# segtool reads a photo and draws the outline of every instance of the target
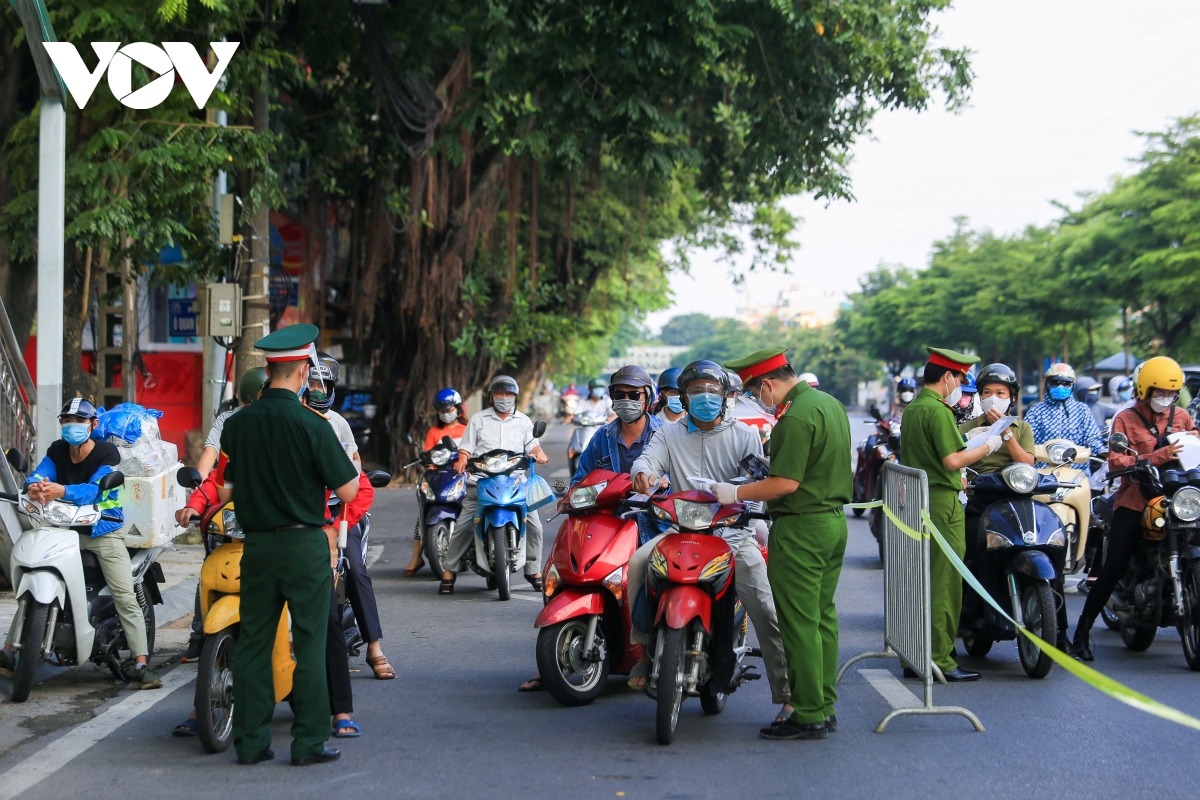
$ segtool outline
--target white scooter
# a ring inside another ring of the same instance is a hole
[[[86,659],[107,666],[119,680],[127,681],[119,651],[129,649],[114,603],[95,554],[80,549],[78,533],[71,526],[90,526],[101,520],[111,520],[95,505],[76,505],[60,501],[38,503],[25,494],[0,493],[0,500],[13,503],[19,512],[33,519],[36,527],[21,534],[13,549],[9,573],[19,607],[5,644],[15,658],[12,701],[25,702],[32,688],[37,670],[43,662],[60,667],[77,665]],[[163,603],[158,584],[165,580],[157,560],[163,548],[130,549],[134,589],[143,612],[149,653],[153,656],[155,625],[153,605]],[[113,471],[98,482],[101,493],[122,486],[125,475]],[[28,461],[18,450],[11,450],[5,455],[11,467],[23,474],[28,470]]]

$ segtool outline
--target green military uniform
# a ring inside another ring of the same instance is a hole
[[[971,465],[971,469],[981,474],[986,474],[998,471],[1014,462],[1006,447],[1001,447],[999,450],[980,459]],[[1032,455],[1035,451],[1034,437],[1031,426],[1023,420],[1018,420],[1012,424],[1008,430],[1015,436],[1021,448]],[[973,429],[991,427],[986,418],[986,414],[959,425],[959,432],[965,436]]]
[[[257,760],[271,744],[271,720],[275,706],[271,656],[276,630],[286,600],[290,614],[295,661],[292,698],[295,713],[291,753],[293,760],[319,756],[330,733],[325,651],[332,577],[329,544],[323,529],[326,519],[325,488],[339,488],[358,477],[327,420],[302,406],[294,390],[267,388],[258,400],[227,420],[221,439],[221,449],[228,457],[224,472],[226,486],[232,488],[238,519],[246,533],[241,568],[241,626],[234,661],[235,704],[233,726],[235,746],[241,761]],[[268,362],[305,360],[293,355],[310,347],[319,330],[312,325],[286,327],[255,343],[268,354]]]
[[[938,393],[927,387],[922,389],[904,412],[900,459],[903,465],[923,470],[927,475],[929,490],[929,517],[960,559],[965,555],[964,509],[959,497],[962,487],[962,471],[945,468],[943,458],[966,448],[963,439],[956,425],[953,412]],[[930,549],[930,587],[932,634],[932,660],[943,672],[958,668],[951,654],[959,623],[962,601],[962,579],[938,545],[934,542]],[[947,358],[963,371],[979,358],[930,347],[930,354],[941,358],[943,367]]]
[[[770,531],[768,572],[787,661],[794,721],[801,724],[819,723],[835,713],[835,680],[838,663],[838,629],[834,595],[840,575],[847,538],[847,523],[843,508],[852,498],[851,433],[846,410],[837,399],[800,381],[788,393],[778,413],[778,421],[772,432],[770,475],[800,482],[796,491],[767,505],[774,520]],[[783,348],[763,351],[725,366],[741,372],[745,381],[770,371],[771,358],[782,358]]]

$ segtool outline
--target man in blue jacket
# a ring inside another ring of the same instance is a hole
[[[77,505],[97,503],[104,515],[115,520],[100,519],[94,526],[76,527],[81,549],[95,552],[112,596],[135,664],[131,684],[134,689],[160,689],[162,684],[153,668],[148,665],[147,635],[143,613],[134,592],[130,558],[119,529],[123,526],[123,514],[116,488],[100,493],[99,481],[120,463],[120,453],[113,444],[90,438],[97,424],[97,413],[92,404],[84,398],[74,398],[65,404],[59,416],[63,438],[51,444],[44,458],[25,482],[30,499],[43,503],[58,500]]]

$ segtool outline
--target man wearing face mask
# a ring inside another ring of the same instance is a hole
[[[1051,365],[1045,375],[1047,394],[1045,399],[1031,406],[1026,416],[1026,420],[1032,428],[1036,444],[1043,444],[1053,439],[1066,439],[1078,446],[1089,448],[1093,455],[1103,454],[1107,449],[1100,429],[1090,407],[1072,396],[1076,378],[1074,369],[1062,362]],[[1090,469],[1085,465],[1081,465],[1082,469],[1090,473]]]
[[[820,739],[837,730],[835,713],[838,630],[834,595],[840,575],[847,538],[847,523],[843,508],[852,497],[851,442],[848,415],[840,402],[796,376],[784,356],[784,347],[759,352],[725,365],[738,371],[745,382],[747,395],[779,419],[772,433],[772,457],[768,478],[738,487],[720,483],[713,489],[721,501],[766,501],[771,517],[769,579],[776,604],[788,669],[792,714],[760,732],[760,737],[771,740]]]
[[[900,379],[897,384],[895,396],[895,401],[893,404],[892,416],[897,417],[902,417],[904,411],[911,402],[915,399],[917,390],[916,380],[906,377]]]
[[[606,424],[591,440],[580,456],[571,483],[577,483],[593,470],[600,469],[621,473],[628,473],[636,459],[640,456],[651,436],[662,424],[659,418],[649,415],[653,392],[653,383],[648,373],[640,366],[630,365],[623,367],[612,375],[609,390],[617,419]]]
[[[658,391],[659,397],[654,406],[654,414],[662,422],[666,423],[678,421],[685,415],[677,379],[682,372],[680,368],[668,368],[661,373],[658,380]]]
[[[453,468],[462,474],[469,459],[496,449],[532,455],[538,464],[546,464],[548,458],[533,435],[533,421],[515,408],[520,386],[508,375],[498,375],[489,383],[487,399],[489,407],[471,417],[460,442],[460,450]],[[453,595],[456,573],[462,569],[461,562],[474,535],[474,519],[478,503],[475,477],[470,475],[459,518],[464,524],[456,525],[448,544],[439,594]],[[540,567],[543,529],[538,513],[535,509],[527,514],[525,578],[540,593],[543,588]]]
[[[595,378],[589,381],[589,389],[588,394],[577,401],[574,414],[565,419],[565,424],[572,424],[575,414],[590,413],[602,414],[609,423],[616,418],[613,408],[613,399],[608,395],[605,382],[600,378]]]
[[[713,361],[701,360],[687,365],[678,379],[688,417],[675,424],[663,425],[651,438],[639,458],[634,461],[630,471],[636,491],[647,494],[668,473],[674,490],[713,490],[742,475],[741,461],[750,454],[763,454],[759,434],[725,414],[725,398],[729,385],[727,372]],[[748,528],[730,529],[722,529],[721,536],[729,543],[736,565],[734,573],[736,590],[756,629],[774,702],[784,705],[776,721],[791,717],[787,667],[765,563],[752,531]],[[636,609],[645,607],[643,591],[649,554],[660,535],[645,544],[631,557],[628,568],[628,596]],[[637,690],[645,687],[648,677],[649,655],[645,655],[630,673],[629,685]],[[646,619],[636,618],[631,640],[646,644]],[[692,479],[721,482],[714,485]]]
[[[1168,439],[1173,432],[1185,432],[1195,437],[1196,428],[1189,414],[1174,405],[1184,384],[1184,375],[1178,363],[1166,356],[1148,359],[1138,370],[1136,385],[1137,403],[1115,416],[1112,431],[1127,436],[1130,448],[1160,470],[1180,468],[1177,458],[1184,447],[1183,442],[1171,443]],[[1077,656],[1084,661],[1093,661],[1090,632],[1096,617],[1127,570],[1137,542],[1141,537],[1142,518],[1148,502],[1135,476],[1124,476],[1113,501],[1113,514],[1107,537],[1107,549],[1099,577],[1090,591],[1077,623],[1073,641]],[[1139,458],[1131,453],[1109,452],[1108,463],[1110,471],[1132,467]]]
[[[978,357],[965,355],[948,349],[928,347],[930,356],[923,373],[924,387],[905,412],[900,458],[903,465],[923,470],[927,473],[929,517],[960,559],[966,554],[964,507],[958,498],[963,486],[962,469],[1000,450],[1004,443],[1000,436],[993,435],[967,446],[955,423],[952,408],[959,401],[968,368],[979,361]],[[930,590],[932,633],[932,660],[950,682],[979,680],[980,674],[959,668],[952,655],[961,612],[963,580],[938,545],[930,547]]]

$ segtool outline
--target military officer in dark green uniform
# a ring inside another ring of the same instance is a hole
[[[989,436],[967,448],[957,427],[952,407],[959,400],[967,369],[980,359],[947,349],[929,347],[930,358],[924,369],[924,387],[904,412],[900,458],[901,464],[926,471],[928,481],[930,519],[960,559],[965,555],[964,507],[958,497],[964,486],[961,469],[999,450],[1003,443],[1001,436]],[[980,674],[960,669],[952,656],[962,603],[963,580],[935,541],[930,548],[930,585],[932,636],[932,659],[949,682],[979,680]]]
[[[340,751],[324,746],[330,732],[325,655],[326,635],[332,578],[330,541],[324,531],[327,487],[346,503],[356,496],[360,478],[326,419],[300,405],[298,394],[307,384],[309,371],[316,362],[313,343],[320,332],[314,325],[293,325],[275,332],[255,343],[266,355],[270,386],[262,391],[260,399],[227,420],[221,439],[221,448],[228,458],[219,499],[234,501],[245,538],[241,567],[241,627],[234,660],[234,741],[240,763],[252,764],[274,758],[271,742],[271,720],[275,706],[271,653],[284,603],[288,605],[296,664],[293,676],[292,764],[302,765],[335,760]]]
[[[765,739],[820,739],[837,730],[835,684],[838,654],[838,627],[834,598],[847,541],[847,524],[843,506],[852,500],[851,435],[846,409],[835,398],[798,379],[783,355],[786,347],[759,351],[724,365],[741,376],[746,394],[779,418],[771,437],[771,460],[768,479],[738,487],[717,486],[718,498],[726,503],[731,488],[734,500],[765,501],[773,521],[769,539],[768,576],[774,598],[787,663],[793,713],[791,717],[759,731]]]

